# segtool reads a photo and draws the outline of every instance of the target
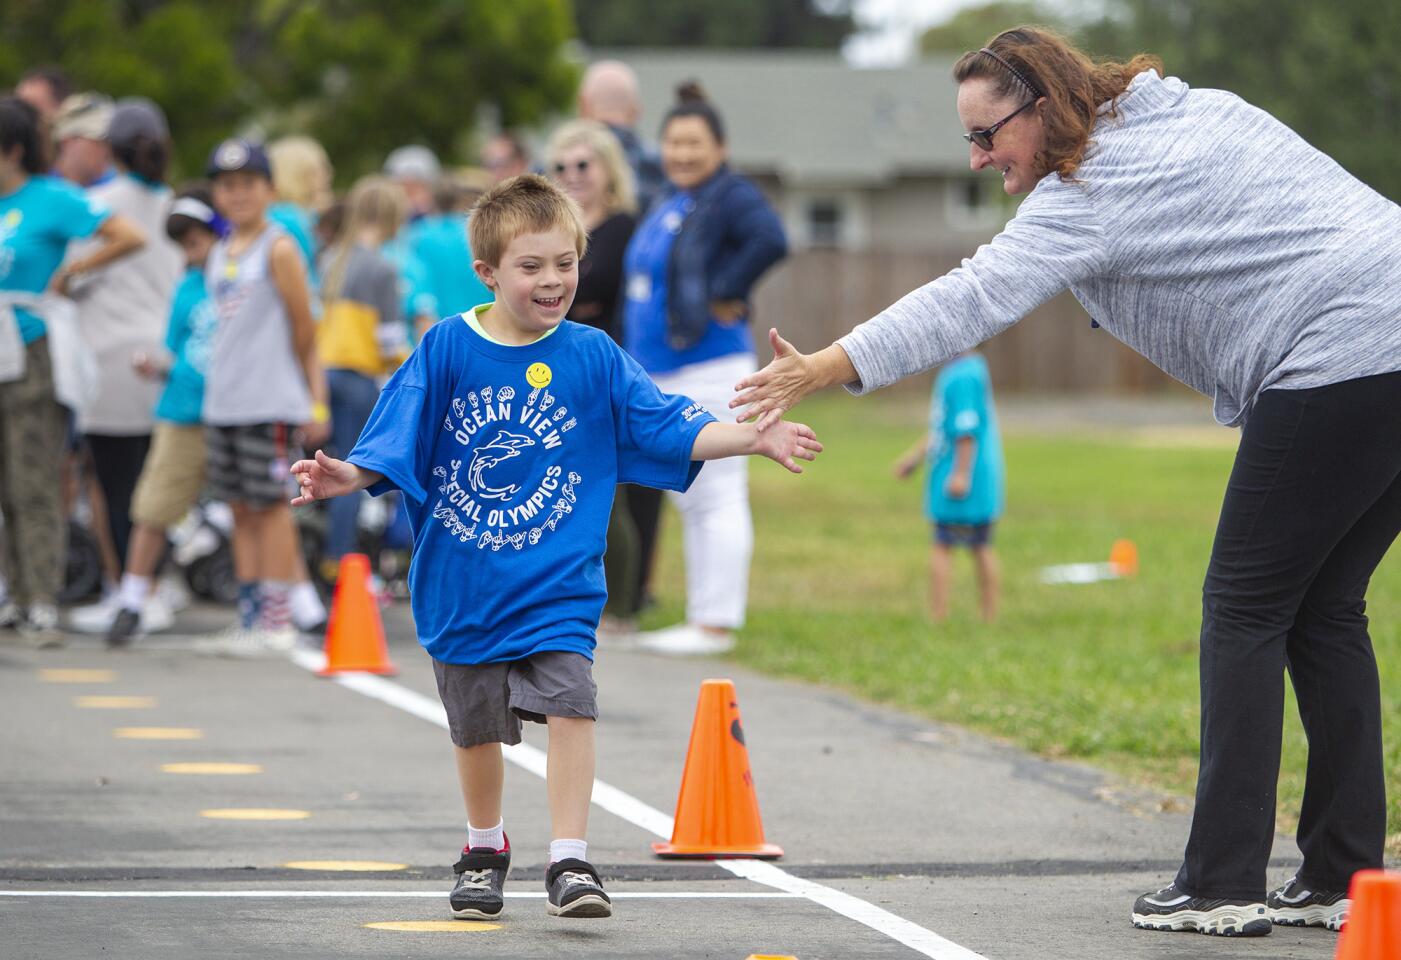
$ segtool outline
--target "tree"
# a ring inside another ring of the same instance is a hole
[[[739,48],[778,47],[837,48],[857,29],[853,14],[853,0],[710,0],[700,3],[689,0],[575,0],[578,35],[589,47],[722,47]]]
[[[943,23],[929,28],[920,37],[919,48],[921,55],[940,54],[960,54],[983,47],[992,36],[1012,27],[1031,24],[1063,29],[1060,19],[1036,3],[1025,0],[996,0],[984,5],[960,10]]]
[[[0,84],[12,84],[27,67],[51,62],[63,65],[79,89],[96,89],[115,96],[144,95],[160,103],[167,114],[175,141],[180,174],[197,174],[214,143],[254,118],[272,133],[296,129],[322,139],[342,175],[374,169],[390,148],[418,141],[450,156],[485,104],[496,108],[505,124],[528,123],[568,103],[577,83],[577,69],[564,54],[573,30],[569,0],[418,0],[408,4],[381,0],[263,0],[257,3],[230,3],[223,0],[0,0]]]
[[[1308,0],[1118,0],[1105,19],[1086,26],[1082,35],[1091,50],[1124,56],[1145,48],[1163,56],[1168,72],[1196,86],[1226,89],[1273,114],[1364,182],[1396,201],[1401,195],[1401,66],[1394,54],[1401,42],[1401,5],[1370,0],[1333,0],[1325,5]]]

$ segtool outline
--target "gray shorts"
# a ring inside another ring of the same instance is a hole
[[[545,651],[517,661],[473,665],[453,664],[432,660],[439,693],[447,715],[451,740],[457,747],[468,748],[488,743],[518,744],[521,740],[522,720],[544,723],[549,716],[597,719],[596,689],[590,660],[581,654],[564,651]]]

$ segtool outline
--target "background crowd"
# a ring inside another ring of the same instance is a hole
[[[171,625],[180,594],[162,583],[170,530],[211,501],[228,504],[238,621],[208,643],[241,653],[284,647],[325,625],[324,589],[334,584],[341,556],[362,549],[378,563],[409,548],[401,503],[378,510],[348,497],[313,515],[295,516],[287,506],[286,466],[299,448],[346,452],[361,431],[383,383],[431,325],[457,318],[494,298],[473,270],[466,226],[474,200],[493,182],[533,170],[555,177],[580,206],[591,237],[570,319],[602,329],[625,347],[662,386],[723,409],[734,381],[756,367],[749,322],[752,286],[788,250],[782,224],[757,187],[729,169],[722,113],[696,84],[683,85],[653,144],[637,126],[641,110],[636,75],[619,61],[590,66],[579,83],[576,116],[559,125],[538,157],[509,130],[484,141],[478,167],[446,168],[429,147],[412,143],[389,152],[380,169],[335,192],[334,158],[312,137],[229,137],[210,154],[200,179],[174,180],[178,138],[158,102],[75,90],[57,67],[31,69],[0,103],[0,509],[5,525],[3,622],[41,646],[61,643],[60,600],[73,600],[71,555],[90,533],[101,551],[102,599],[69,611],[68,628],[103,633],[114,647]],[[744,464],[737,461],[676,498],[687,548],[687,622],[639,639],[653,650],[680,653],[727,651],[744,619],[752,535]],[[619,487],[608,540],[609,605],[602,636],[630,636],[647,593],[661,507],[660,495]]]

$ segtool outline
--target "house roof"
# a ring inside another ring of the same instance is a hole
[[[955,87],[951,78],[952,58],[931,59],[896,69],[855,69],[836,53],[811,51],[671,49],[624,49],[594,52],[594,59],[618,59],[630,64],[639,76],[643,102],[642,135],[655,138],[662,117],[673,103],[677,84],[695,78],[724,118],[733,163],[748,172],[771,172],[785,181],[829,185],[881,183],[902,175],[968,174],[968,151],[955,108]]]

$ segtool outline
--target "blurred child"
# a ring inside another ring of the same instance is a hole
[[[230,223],[230,234],[213,247],[206,266],[206,282],[219,319],[207,375],[203,408],[211,495],[230,503],[235,515],[234,558],[239,585],[239,624],[211,643],[210,650],[245,655],[290,648],[295,643],[291,606],[294,583],[303,592],[313,590],[301,577],[299,537],[285,496],[290,447],[299,427],[308,446],[321,444],[329,434],[324,376],[315,355],[315,336],[304,261],[294,241],[266,217],[274,198],[269,162],[260,145],[232,138],[214,149],[208,168],[216,210]]]
[[[614,487],[619,481],[684,491],[706,460],[750,454],[768,456],[796,473],[822,449],[808,427],[782,421],[760,434],[753,425],[722,424],[688,398],[661,394],[646,373],[601,331],[567,321],[587,236],[576,204],[543,177],[525,174],[483,195],[470,220],[475,269],[496,300],[436,325],[387,385],[359,442],[345,461],[318,454],[292,467],[303,491],[293,505],[329,497],[401,489],[411,506],[415,535],[410,581],[415,625],[432,662],[447,716],[468,816],[468,842],[454,868],[458,878],[449,898],[453,914],[465,920],[499,917],[511,854],[502,819],[503,744],[520,743],[522,719],[548,724],[547,786],[553,833],[546,876],[547,912],[568,917],[609,917],[612,905],[587,855],[586,832],[595,763],[596,688],[591,674],[595,632],[606,597],[602,561]]]
[[[992,542],[993,526],[1004,510],[1004,471],[1002,450],[987,364],[979,353],[961,353],[941,369],[933,387],[929,433],[902,457],[895,468],[898,478],[908,477],[927,461],[930,467],[926,501],[927,514],[935,528],[930,564],[930,612],[936,622],[947,619],[953,547],[969,547],[974,557],[982,620],[990,623],[996,620],[1000,590],[1000,570]]]
[[[159,357],[141,351],[131,361],[137,372],[148,379],[166,381],[156,405],[151,448],[137,480],[131,506],[133,528],[116,602],[116,614],[105,634],[108,646],[126,646],[135,635],[168,628],[173,620],[170,610],[152,594],[153,579],[166,545],[166,530],[178,522],[197,501],[204,487],[206,458],[201,416],[205,373],[218,320],[205,288],[204,268],[212,248],[227,230],[227,223],[214,211],[208,186],[203,184],[184,189],[172,205],[164,227],[168,237],[180,246],[187,267],[171,304],[165,343],[168,354]]]
[[[334,243],[323,251],[318,264],[322,280],[322,318],[317,330],[318,352],[325,371],[331,414],[331,442],[338,456],[348,455],[379,398],[379,378],[397,368],[408,354],[408,335],[402,318],[398,274],[394,265],[378,251],[399,232],[408,214],[403,190],[383,176],[367,176],[356,182],[346,201],[344,223]],[[320,571],[324,581],[334,583],[341,557],[356,547],[359,497],[334,499],[328,506],[328,526]],[[463,260],[458,269],[466,269],[468,261]]]

